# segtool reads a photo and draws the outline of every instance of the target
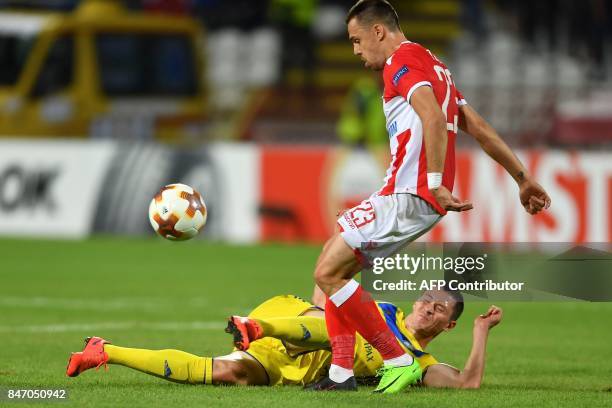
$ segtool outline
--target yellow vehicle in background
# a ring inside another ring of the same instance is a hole
[[[0,135],[11,137],[89,137],[145,140],[150,139],[178,141],[196,140],[202,137],[205,115],[205,94],[203,81],[202,28],[193,18],[179,16],[168,16],[128,11],[115,0],[86,0],[72,13],[0,11]]]

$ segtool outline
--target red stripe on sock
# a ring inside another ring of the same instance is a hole
[[[325,308],[325,314],[326,324],[332,350],[332,364],[351,370],[353,369],[354,361],[355,331],[349,323],[343,319],[341,312],[331,300],[327,297]]]
[[[395,358],[404,354],[404,351],[382,317],[377,306],[370,294],[359,285],[356,291],[341,306],[337,308],[341,313],[342,319],[350,325],[366,339],[371,345],[379,351],[384,360]],[[326,311],[326,320],[327,318],[327,309]],[[328,303],[331,303],[328,298]]]

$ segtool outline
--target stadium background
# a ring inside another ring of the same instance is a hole
[[[333,229],[336,211],[352,206],[379,188],[388,160],[378,74],[365,72],[346,39],[344,17],[351,0],[156,0],[112,1],[0,1],[0,252],[2,256],[0,296],[1,386],[70,387],[77,402],[136,404],[168,402],[246,404],[262,405],[285,398],[295,406],[314,402],[297,391],[186,390],[113,367],[110,375],[91,375],[70,383],[61,377],[65,354],[80,348],[80,337],[98,333],[120,344],[153,348],[172,347],[203,354],[227,352],[227,339],[219,332],[226,314],[244,313],[268,296],[291,292],[308,298],[311,288],[311,271],[320,245]],[[500,0],[395,0],[407,38],[429,47],[446,61],[467,101],[488,118],[523,160],[554,201],[550,211],[533,218],[523,213],[512,181],[463,134],[459,139],[457,196],[473,200],[476,211],[449,217],[423,239],[438,242],[610,242],[612,235],[612,95],[611,2],[606,0],[515,2]],[[507,319],[493,335],[483,393],[417,392],[410,396],[421,403],[464,404],[475,399],[486,405],[556,405],[565,400],[587,402],[592,406],[610,404],[611,353],[610,304],[506,304]],[[148,201],[162,185],[179,180],[201,190],[209,208],[208,224],[198,240],[178,245],[155,238],[147,220]],[[470,321],[486,304],[467,305],[465,323],[433,350],[446,360],[461,367],[470,347]],[[361,392],[357,398],[317,397],[317,403],[359,405],[373,400]],[[575,341],[581,341],[577,358]]]

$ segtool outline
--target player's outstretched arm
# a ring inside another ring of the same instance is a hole
[[[546,192],[530,175],[527,170],[510,148],[497,133],[493,127],[472,108],[468,105],[460,106],[459,113],[459,128],[464,131],[476,139],[482,148],[488,155],[505,168],[518,184],[521,203],[527,212],[533,215],[550,206],[551,200]]]
[[[453,388],[476,389],[480,387],[484,373],[485,363],[486,345],[490,328],[495,326],[501,321],[503,314],[502,310],[495,306],[491,306],[486,314],[481,315],[476,318],[474,324],[472,350],[463,370],[461,371],[448,365],[442,364],[436,364],[429,367],[424,378],[423,383],[425,386],[438,388]]]

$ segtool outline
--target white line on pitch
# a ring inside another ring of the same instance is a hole
[[[105,310],[139,310],[152,311],[165,309],[177,303],[162,298],[158,299],[154,298],[122,298],[100,299],[75,299],[40,297],[26,297],[2,296],[0,299],[0,306],[18,308],[48,308],[75,310],[98,310],[102,308]],[[186,300],[186,304],[193,307],[204,307],[210,304],[207,298],[197,297]]]
[[[220,321],[193,321],[191,322],[112,322],[90,323],[57,324],[43,325],[5,326],[0,326],[0,333],[49,333],[72,332],[107,330],[118,330],[145,329],[168,331],[185,330],[219,330],[225,327],[224,323]]]
[[[23,308],[48,308],[78,310],[96,310],[102,308],[106,310],[123,310],[127,309],[150,310],[158,310],[168,305],[163,302],[147,299],[112,299],[106,300],[49,298],[45,297],[4,297],[0,299],[0,306]]]

